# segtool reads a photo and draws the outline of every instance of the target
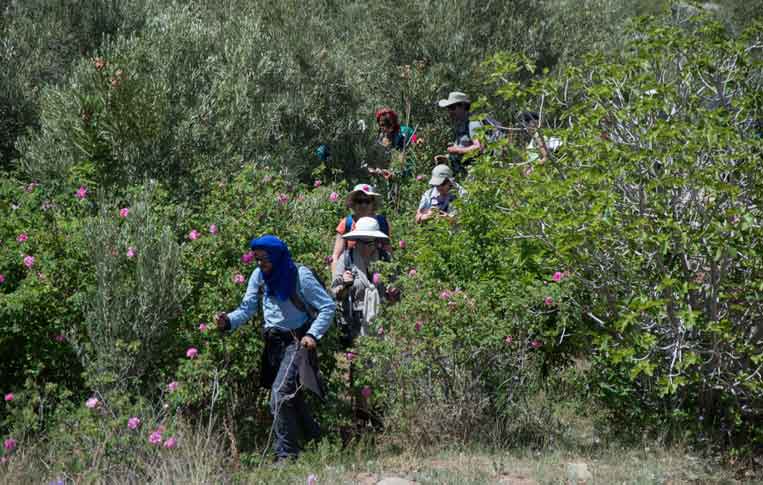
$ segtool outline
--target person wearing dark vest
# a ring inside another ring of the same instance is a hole
[[[335,302],[309,268],[294,264],[286,244],[275,236],[266,235],[251,241],[250,245],[258,267],[252,272],[243,300],[237,309],[229,313],[218,313],[214,318],[219,330],[228,331],[239,327],[255,315],[261,300],[264,326],[265,349],[262,356],[261,385],[271,389],[270,407],[273,418],[274,449],[277,461],[297,457],[300,451],[298,440],[300,434],[308,440],[319,437],[320,430],[304,400],[299,383],[321,395],[321,387],[318,383],[316,346],[332,323],[336,306]]]
[[[469,121],[471,103],[467,95],[461,92],[450,92],[447,99],[439,99],[438,106],[447,110],[453,129],[453,141],[447,148],[449,164],[456,174],[465,174],[467,165],[472,161],[470,159],[481,151],[482,147],[476,136],[476,131],[483,125],[478,121]]]
[[[342,236],[353,230],[358,219],[362,217],[373,217],[378,221],[381,231],[390,236],[390,226],[385,216],[377,214],[381,199],[381,194],[375,192],[373,186],[366,184],[357,184],[348,195],[346,199],[346,205],[351,210],[350,214],[340,220],[336,228],[336,236],[332,254],[331,268],[332,272],[335,270],[337,261],[342,254],[345,248],[350,248],[354,247],[355,242],[350,240],[345,240]],[[391,252],[391,248],[389,241],[385,241],[382,251],[381,259],[388,259]]]

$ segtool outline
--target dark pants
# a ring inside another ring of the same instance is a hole
[[[298,340],[292,338],[271,340],[268,349],[268,359],[278,369],[271,390],[270,408],[274,418],[273,425],[273,431],[275,436],[274,447],[275,454],[279,458],[296,457],[300,450],[298,442],[301,435],[305,440],[317,439],[320,433],[319,427],[313,419],[309,409],[304,400],[303,390],[299,386],[299,368],[295,357],[300,344]]]

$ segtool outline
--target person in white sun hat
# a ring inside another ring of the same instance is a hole
[[[342,333],[345,338],[345,343],[349,345],[356,336],[369,335],[368,325],[378,314],[382,295],[389,301],[397,301],[400,291],[394,287],[386,290],[380,282],[374,282],[373,276],[369,271],[370,264],[378,260],[380,252],[389,242],[389,236],[382,232],[377,220],[372,217],[361,217],[356,223],[354,229],[341,237],[345,240],[354,242],[354,247],[346,248],[338,260],[333,275],[331,290],[338,302],[341,310],[340,324],[344,327]]]
[[[432,171],[432,175],[429,181],[430,188],[422,196],[416,215],[415,222],[421,223],[437,216],[443,216],[452,221],[455,215],[455,211],[453,203],[459,196],[464,196],[466,193],[463,188],[453,180],[453,171],[446,165],[442,164],[436,166]]]
[[[346,205],[350,209],[351,213],[341,219],[336,228],[336,236],[332,252],[331,263],[332,273],[336,266],[336,262],[342,254],[345,249],[354,247],[354,242],[343,239],[342,236],[353,230],[358,220],[363,217],[370,217],[374,218],[378,221],[381,231],[390,236],[390,227],[388,221],[384,215],[377,214],[381,200],[381,194],[375,192],[374,187],[368,184],[357,184],[350,193],[346,196]],[[389,259],[389,255],[391,248],[387,242],[379,258],[386,260]]]
[[[453,142],[447,147],[448,157],[448,162],[456,173],[465,173],[470,157],[478,154],[482,147],[476,137],[477,131],[483,124],[478,121],[469,121],[471,102],[466,93],[455,91],[449,93],[448,98],[439,100],[438,107],[447,109],[453,129]]]

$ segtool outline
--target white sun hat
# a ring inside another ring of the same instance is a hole
[[[372,217],[362,217],[357,220],[354,229],[350,232],[343,235],[343,239],[350,240],[379,239],[389,240],[389,237],[381,231],[378,221]]]
[[[359,193],[362,193],[371,198],[376,199],[381,197],[381,194],[375,192],[374,187],[368,184],[357,184],[349,194],[347,195],[346,202],[347,207],[352,207],[352,200],[355,195]],[[374,200],[375,205],[379,200]]]
[[[470,100],[466,94],[462,92],[450,92],[447,99],[443,99],[439,100],[438,105],[441,108],[445,108],[449,106],[461,103],[471,104]]]

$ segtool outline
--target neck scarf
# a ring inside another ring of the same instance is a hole
[[[291,255],[286,244],[275,236],[270,235],[266,235],[259,238],[253,239],[250,244],[251,250],[265,250],[272,265],[272,269],[269,274],[262,273],[266,284],[267,295],[274,295],[279,301],[285,301],[291,297],[294,293],[296,288],[297,268],[291,258]]]

